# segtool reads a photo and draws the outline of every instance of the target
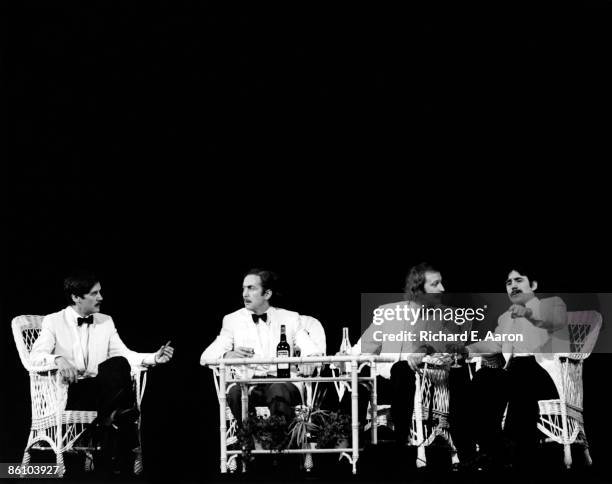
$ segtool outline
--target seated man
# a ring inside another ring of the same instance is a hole
[[[566,305],[558,296],[539,300],[534,293],[538,286],[532,274],[516,266],[508,274],[506,281],[506,291],[512,304],[508,310],[499,317],[495,333],[500,341],[480,341],[467,346],[468,356],[505,356],[505,370],[489,367],[497,365],[485,364],[476,374],[473,381],[476,401],[489,402],[478,409],[478,424],[475,428],[482,452],[490,452],[492,458],[498,457],[501,452],[501,423],[507,402],[508,406],[504,431],[516,454],[509,457],[517,464],[530,463],[535,455],[539,433],[537,426],[539,415],[538,400],[559,398],[553,378],[545,369],[556,352],[569,352],[569,335]],[[507,335],[522,335],[522,341],[517,338],[503,338]]]
[[[276,349],[280,339],[281,325],[285,325],[287,341],[291,347],[291,355],[299,346],[302,356],[312,356],[322,354],[321,348],[310,337],[301,324],[298,313],[270,306],[270,301],[277,289],[277,276],[273,272],[254,268],[245,275],[243,283],[243,294],[244,307],[224,317],[220,334],[202,353],[200,363],[205,365],[222,358],[276,357]],[[301,403],[300,391],[294,383],[282,382],[255,386],[250,394],[249,407],[267,405],[272,415],[283,415],[289,419],[292,415],[292,406]],[[236,384],[228,391],[228,404],[235,418],[241,423],[241,388]],[[277,376],[277,369],[275,365],[257,365],[254,371],[255,377]]]
[[[424,356],[432,353],[445,351],[445,343],[425,343],[419,336],[421,331],[430,331],[434,333],[454,333],[458,331],[457,325],[452,321],[444,321],[435,317],[421,316],[424,308],[440,307],[441,296],[444,291],[441,273],[429,264],[422,263],[410,269],[406,282],[406,301],[385,305],[376,310],[381,314],[385,314],[385,310],[389,309],[400,315],[408,315],[397,319],[384,318],[384,322],[374,321],[351,350],[352,354],[377,354],[391,356],[398,360],[394,363],[378,363],[379,373],[377,383],[379,402],[391,400],[391,415],[395,428],[395,438],[398,445],[404,446],[410,433],[413,413],[415,390],[415,373]],[[364,422],[369,396],[360,399],[360,421]],[[410,340],[393,341],[383,336],[392,335],[409,334],[414,337]],[[458,374],[450,377],[457,382],[467,382],[466,378],[459,378]],[[461,367],[460,374],[467,374],[467,367]],[[458,387],[456,393],[461,392]]]
[[[123,428],[121,441],[134,443],[135,436],[125,424],[133,422],[138,416],[132,386],[130,365],[152,365],[166,363],[172,358],[173,348],[167,345],[162,346],[156,353],[139,353],[129,350],[122,341],[111,317],[100,313],[102,298],[100,281],[93,274],[77,274],[64,279],[64,293],[70,305],[58,312],[47,315],[43,320],[41,333],[33,345],[30,356],[33,365],[56,364],[63,379],[70,384],[68,391],[67,410],[98,410],[98,419],[90,428],[98,426]],[[108,460],[124,457],[111,455],[111,451],[106,448]]]

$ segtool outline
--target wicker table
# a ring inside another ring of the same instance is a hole
[[[377,362],[395,362],[393,357],[371,355],[339,356],[294,357],[286,358],[229,358],[206,362],[214,371],[219,402],[220,434],[220,468],[222,474],[235,467],[235,460],[242,450],[227,450],[227,402],[226,393],[229,385],[236,384],[241,385],[242,401],[242,420],[246,419],[248,412],[248,385],[282,382],[302,382],[308,386],[316,382],[333,382],[339,385],[344,385],[351,393],[351,426],[352,432],[351,447],[342,449],[286,449],[281,451],[265,450],[253,450],[251,454],[266,454],[278,452],[289,454],[305,454],[338,453],[345,456],[351,462],[353,475],[355,474],[359,451],[358,390],[359,384],[371,385],[370,404],[373,416],[377,411],[377,393],[376,388]],[[253,378],[243,372],[232,372],[227,370],[246,365],[274,365],[284,363],[301,365],[308,364],[330,364],[349,363],[351,370],[349,374],[327,377],[295,377],[279,378],[273,377]],[[372,418],[374,423],[371,428],[372,443],[377,444],[377,418]],[[371,369],[369,376],[358,376],[364,365],[369,365]]]

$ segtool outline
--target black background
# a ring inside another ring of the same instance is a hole
[[[20,461],[29,425],[28,378],[19,363],[10,332],[10,320],[18,314],[45,314],[62,308],[61,280],[73,267],[92,267],[102,277],[105,313],[112,315],[126,344],[136,351],[152,351],[171,338],[177,351],[172,364],[152,370],[144,402],[146,469],[161,472],[182,459],[192,463],[179,472],[186,476],[214,476],[218,469],[217,404],[210,372],[198,365],[200,353],[218,333],[222,316],[240,307],[242,273],[254,266],[269,267],[283,275],[285,294],[281,306],[315,316],[326,325],[329,352],[339,346],[342,326],[349,325],[353,341],[359,333],[360,292],[401,292],[407,268],[425,259],[441,267],[447,291],[498,292],[513,260],[536,268],[545,292],[610,292],[607,184],[603,161],[608,160],[610,1],[524,3],[506,2],[430,3],[425,7],[342,4],[301,4],[235,5],[223,10],[208,4],[172,2],[142,5],[23,3],[5,11],[8,40],[3,58],[10,154],[5,165],[5,264],[1,312],[3,385],[0,458],[4,462]],[[598,413],[608,410],[598,389],[610,363],[600,357],[585,374],[586,416],[594,461],[602,463],[608,450],[605,426],[594,428]]]

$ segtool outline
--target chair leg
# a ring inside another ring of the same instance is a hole
[[[29,464],[30,462],[31,455],[29,449],[31,448],[28,446],[24,452],[24,453],[22,461],[22,465],[25,466]]]
[[[417,461],[416,465],[418,469],[427,465],[426,458],[426,453],[425,446],[423,445],[419,445],[417,451]]]
[[[585,441],[584,451],[585,465],[587,466],[591,466],[592,464],[592,460],[590,454],[588,445],[587,445]]]
[[[228,469],[230,473],[232,473],[236,472],[237,468],[237,456],[235,455],[231,455],[228,460],[227,465],[227,469]]]
[[[62,451],[58,450],[57,452],[56,450],[56,462],[59,468],[58,471],[58,475],[59,477],[63,477],[65,473],[66,470]]]
[[[590,455],[588,441],[584,430],[582,427],[581,431],[584,448],[583,452],[584,452],[585,465],[587,466],[591,466],[592,464],[592,460]]]
[[[141,416],[138,417],[137,424],[137,434],[138,446],[135,450],[135,457],[133,469],[133,473],[137,476],[141,474],[143,470],[142,444],[141,425]]]
[[[571,448],[571,444],[564,444],[564,463],[567,469],[570,469],[572,464]]]
[[[30,449],[33,444],[34,437],[33,432],[34,431],[30,431],[30,435],[29,435],[26,447],[24,452],[22,461],[22,465],[28,465],[30,462],[31,457],[30,453]]]
[[[84,470],[86,472],[92,472],[94,468],[93,461],[93,456],[91,452],[89,451],[85,451],[85,455]]]
[[[142,454],[141,447],[139,446],[135,451],[135,457],[133,471],[134,475],[138,475],[137,476],[141,474],[143,469]]]

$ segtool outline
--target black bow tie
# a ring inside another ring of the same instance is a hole
[[[262,315],[252,314],[252,316],[253,322],[257,324],[260,318],[262,321],[267,322],[267,313],[260,314]]]
[[[93,323],[93,315],[91,315],[85,318],[79,317],[77,319],[78,326],[82,326],[80,325],[85,324],[89,325]]]

